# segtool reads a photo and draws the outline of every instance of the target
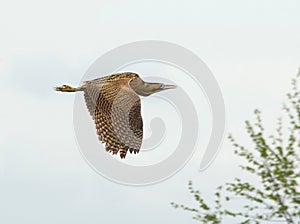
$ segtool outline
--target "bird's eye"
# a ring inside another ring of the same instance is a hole
[[[166,86],[163,84],[161,84],[160,87],[162,89]]]

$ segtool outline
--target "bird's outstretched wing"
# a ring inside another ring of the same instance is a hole
[[[143,133],[143,123],[141,115],[141,102],[139,97],[129,85],[130,79],[128,78],[124,78],[119,80],[95,80],[85,83],[84,94],[87,107],[95,123],[99,140],[105,144],[105,149],[109,152],[116,154],[119,152],[121,158],[125,158],[127,151],[138,153],[142,143]]]

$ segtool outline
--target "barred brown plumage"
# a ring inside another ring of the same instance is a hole
[[[74,88],[66,85],[60,87],[56,87],[56,91],[69,92],[83,91],[85,100],[88,110],[94,121],[99,140],[105,144],[106,151],[116,154],[119,152],[121,158],[125,158],[128,150],[131,153],[138,153],[142,144],[143,134],[143,122],[141,114],[141,101],[139,95],[144,96],[148,96],[152,94],[163,90],[175,88],[177,86],[171,85],[165,85],[161,83],[150,83],[144,82],[136,73],[126,72],[124,73],[119,73],[84,82],[83,85],[78,88]]]

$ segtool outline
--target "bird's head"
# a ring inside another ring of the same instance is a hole
[[[176,87],[176,85],[169,85],[161,83],[156,83],[144,82],[143,80],[139,79],[134,79],[136,80],[132,80],[130,83],[131,88],[139,95],[144,96],[148,96],[155,93],[170,89],[175,89]]]

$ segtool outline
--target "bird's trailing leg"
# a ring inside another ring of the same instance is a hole
[[[78,91],[78,89],[67,85],[61,85],[63,86],[55,87],[56,92],[57,91],[66,92],[74,92]]]

